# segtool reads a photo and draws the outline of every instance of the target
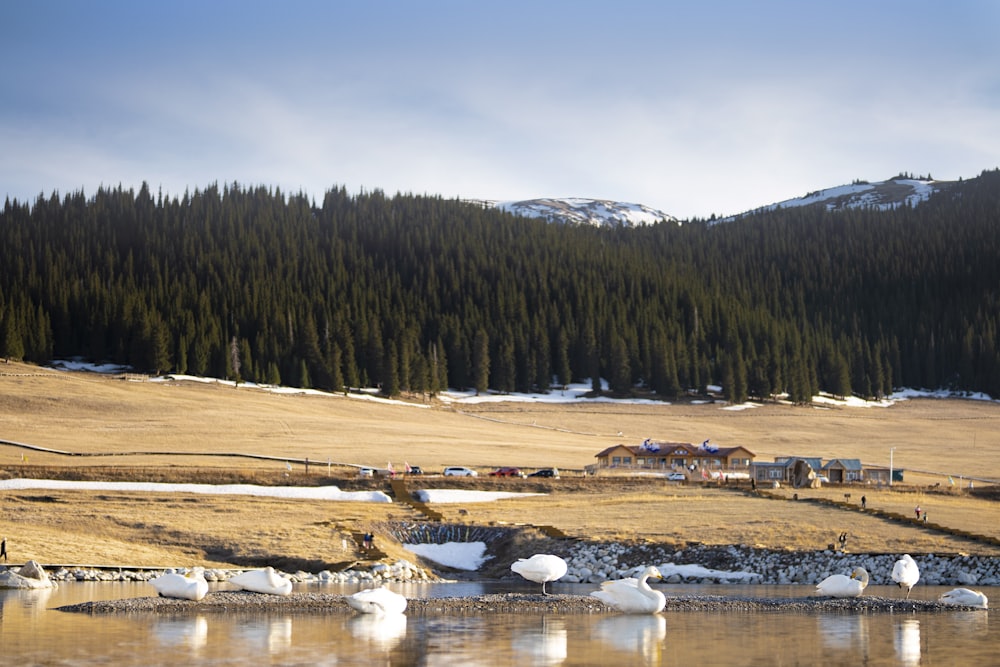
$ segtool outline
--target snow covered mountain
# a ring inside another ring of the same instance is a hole
[[[614,226],[635,226],[651,224],[662,221],[679,222],[675,217],[643,205],[585,198],[543,198],[522,201],[488,202],[491,206],[521,216],[542,218],[554,222]]]
[[[925,201],[934,194],[954,186],[956,181],[938,181],[928,178],[901,175],[881,182],[858,181],[854,183],[810,192],[804,196],[764,206],[722,219],[715,222],[733,221],[751,213],[806,206],[824,206],[830,211],[857,208],[872,208],[886,210],[908,205],[915,206]],[[516,215],[541,218],[551,222],[585,224],[600,226],[641,226],[663,221],[681,223],[676,217],[644,205],[586,198],[540,198],[521,201],[487,201],[478,203],[507,211]]]
[[[809,193],[803,197],[787,200],[759,208],[752,212],[766,211],[804,206],[823,205],[829,210],[839,210],[857,208],[872,208],[887,210],[907,205],[914,206],[926,200],[934,194],[954,185],[955,181],[937,181],[929,179],[898,176],[889,180],[873,183],[862,181]]]

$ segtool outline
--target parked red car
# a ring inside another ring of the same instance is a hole
[[[511,477],[523,477],[525,476],[519,468],[515,467],[501,467],[489,473],[490,476]]]

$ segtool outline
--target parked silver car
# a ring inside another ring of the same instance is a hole
[[[457,466],[451,466],[445,468],[443,472],[444,476],[469,476],[474,477],[479,476],[477,472],[467,467]]]

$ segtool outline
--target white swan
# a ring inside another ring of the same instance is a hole
[[[346,601],[350,607],[361,613],[370,614],[401,614],[405,611],[407,604],[407,598],[382,586],[377,588],[363,590],[346,597]]]
[[[192,600],[197,601],[203,599],[208,594],[208,585],[201,568],[194,568],[191,574],[187,576],[178,573],[168,572],[148,582],[157,590],[158,596]]]
[[[537,554],[528,559],[519,559],[511,565],[511,570],[524,578],[534,582],[542,584],[542,594],[549,595],[545,590],[546,582],[557,580],[566,574],[568,566],[565,560],[558,556],[547,554]]]
[[[896,561],[893,567],[891,575],[892,579],[897,583],[900,588],[905,588],[907,600],[913,586],[919,581],[919,569],[916,563],[909,554],[904,554],[900,559]]]
[[[947,605],[977,607],[983,609],[988,609],[988,599],[983,593],[965,588],[956,588],[943,594],[938,598],[938,602]]]
[[[646,568],[638,579],[632,578],[608,581],[601,584],[601,589],[590,594],[621,612],[634,614],[647,613],[657,613],[665,607],[665,597],[662,592],[651,589],[647,582],[649,578],[663,579],[662,575],[656,567],[652,566]]]
[[[838,598],[856,597],[860,596],[868,585],[870,580],[868,572],[862,567],[855,567],[850,576],[839,574],[835,574],[826,578],[816,586],[816,593],[820,595]]]
[[[250,591],[261,593],[286,596],[292,592],[292,582],[278,574],[271,566],[264,569],[247,571],[233,576],[228,579],[229,583],[240,588]]]

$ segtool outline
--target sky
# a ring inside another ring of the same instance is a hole
[[[1000,165],[1000,6],[995,0],[794,2],[790,0],[595,1],[315,0],[178,0],[163,4],[125,0],[34,0],[0,4],[4,36],[0,46],[0,189],[6,197],[32,203],[41,194],[93,193],[99,186],[138,188],[143,182],[167,196],[234,182],[305,193],[318,202],[329,188],[506,201],[548,197],[585,197],[645,204],[682,219],[733,214],[859,179],[878,181],[905,172],[947,180],[972,177]]]

